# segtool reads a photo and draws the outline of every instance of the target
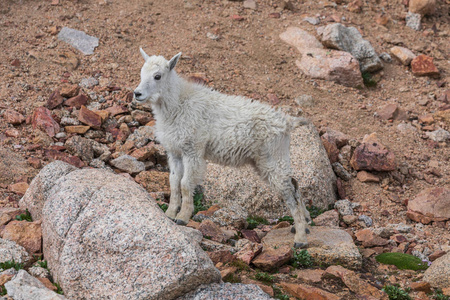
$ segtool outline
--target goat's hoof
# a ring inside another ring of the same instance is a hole
[[[176,219],[174,220],[177,225],[179,225],[183,226],[187,225],[187,222],[184,221],[179,219]]]
[[[305,232],[306,234],[310,234],[310,232],[309,228],[305,228]]]
[[[295,234],[296,232],[296,230],[294,226],[292,226],[291,230],[292,231],[290,232]]]
[[[308,243],[303,243],[295,242],[294,244],[294,248],[298,249],[302,248],[306,248],[308,245]]]

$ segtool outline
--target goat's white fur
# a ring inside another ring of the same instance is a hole
[[[260,176],[268,182],[271,186],[285,201],[291,212],[295,222],[295,247],[303,247],[307,245],[306,237],[308,213],[297,189],[295,180],[291,178],[289,150],[291,129],[306,122],[304,119],[290,117],[282,112],[259,102],[239,96],[228,96],[201,85],[186,81],[173,70],[181,54],[177,54],[169,62],[161,56],[148,56],[141,48],[140,50],[145,62],[141,70],[141,82],[135,90],[135,101],[140,102],[150,101],[156,122],[155,129],[156,138],[166,149],[169,159],[171,192],[169,208],[166,212],[167,216],[174,219],[180,224],[187,224],[194,210],[193,199],[194,188],[204,180],[206,161],[237,167],[246,164],[252,164]]]

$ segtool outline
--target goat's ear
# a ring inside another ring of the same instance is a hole
[[[140,52],[145,61],[146,61],[150,58],[149,57],[144,51],[141,47],[140,49]]]
[[[181,52],[177,54],[169,61],[169,68],[170,70],[174,69],[174,68],[176,65],[182,53]]]

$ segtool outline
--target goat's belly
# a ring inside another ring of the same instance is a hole
[[[205,159],[211,162],[223,165],[238,167],[243,165],[248,164],[253,162],[252,156],[249,149],[243,148],[227,148],[219,150],[215,149],[210,149],[206,148]]]

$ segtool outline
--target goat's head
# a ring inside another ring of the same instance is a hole
[[[144,102],[148,101],[155,104],[159,101],[160,97],[169,86],[169,78],[173,69],[177,63],[181,53],[176,54],[169,62],[163,56],[150,56],[146,54],[142,48],[140,48],[141,55],[144,57],[145,62],[141,70],[141,81],[138,87],[134,91],[134,99],[138,102]]]

